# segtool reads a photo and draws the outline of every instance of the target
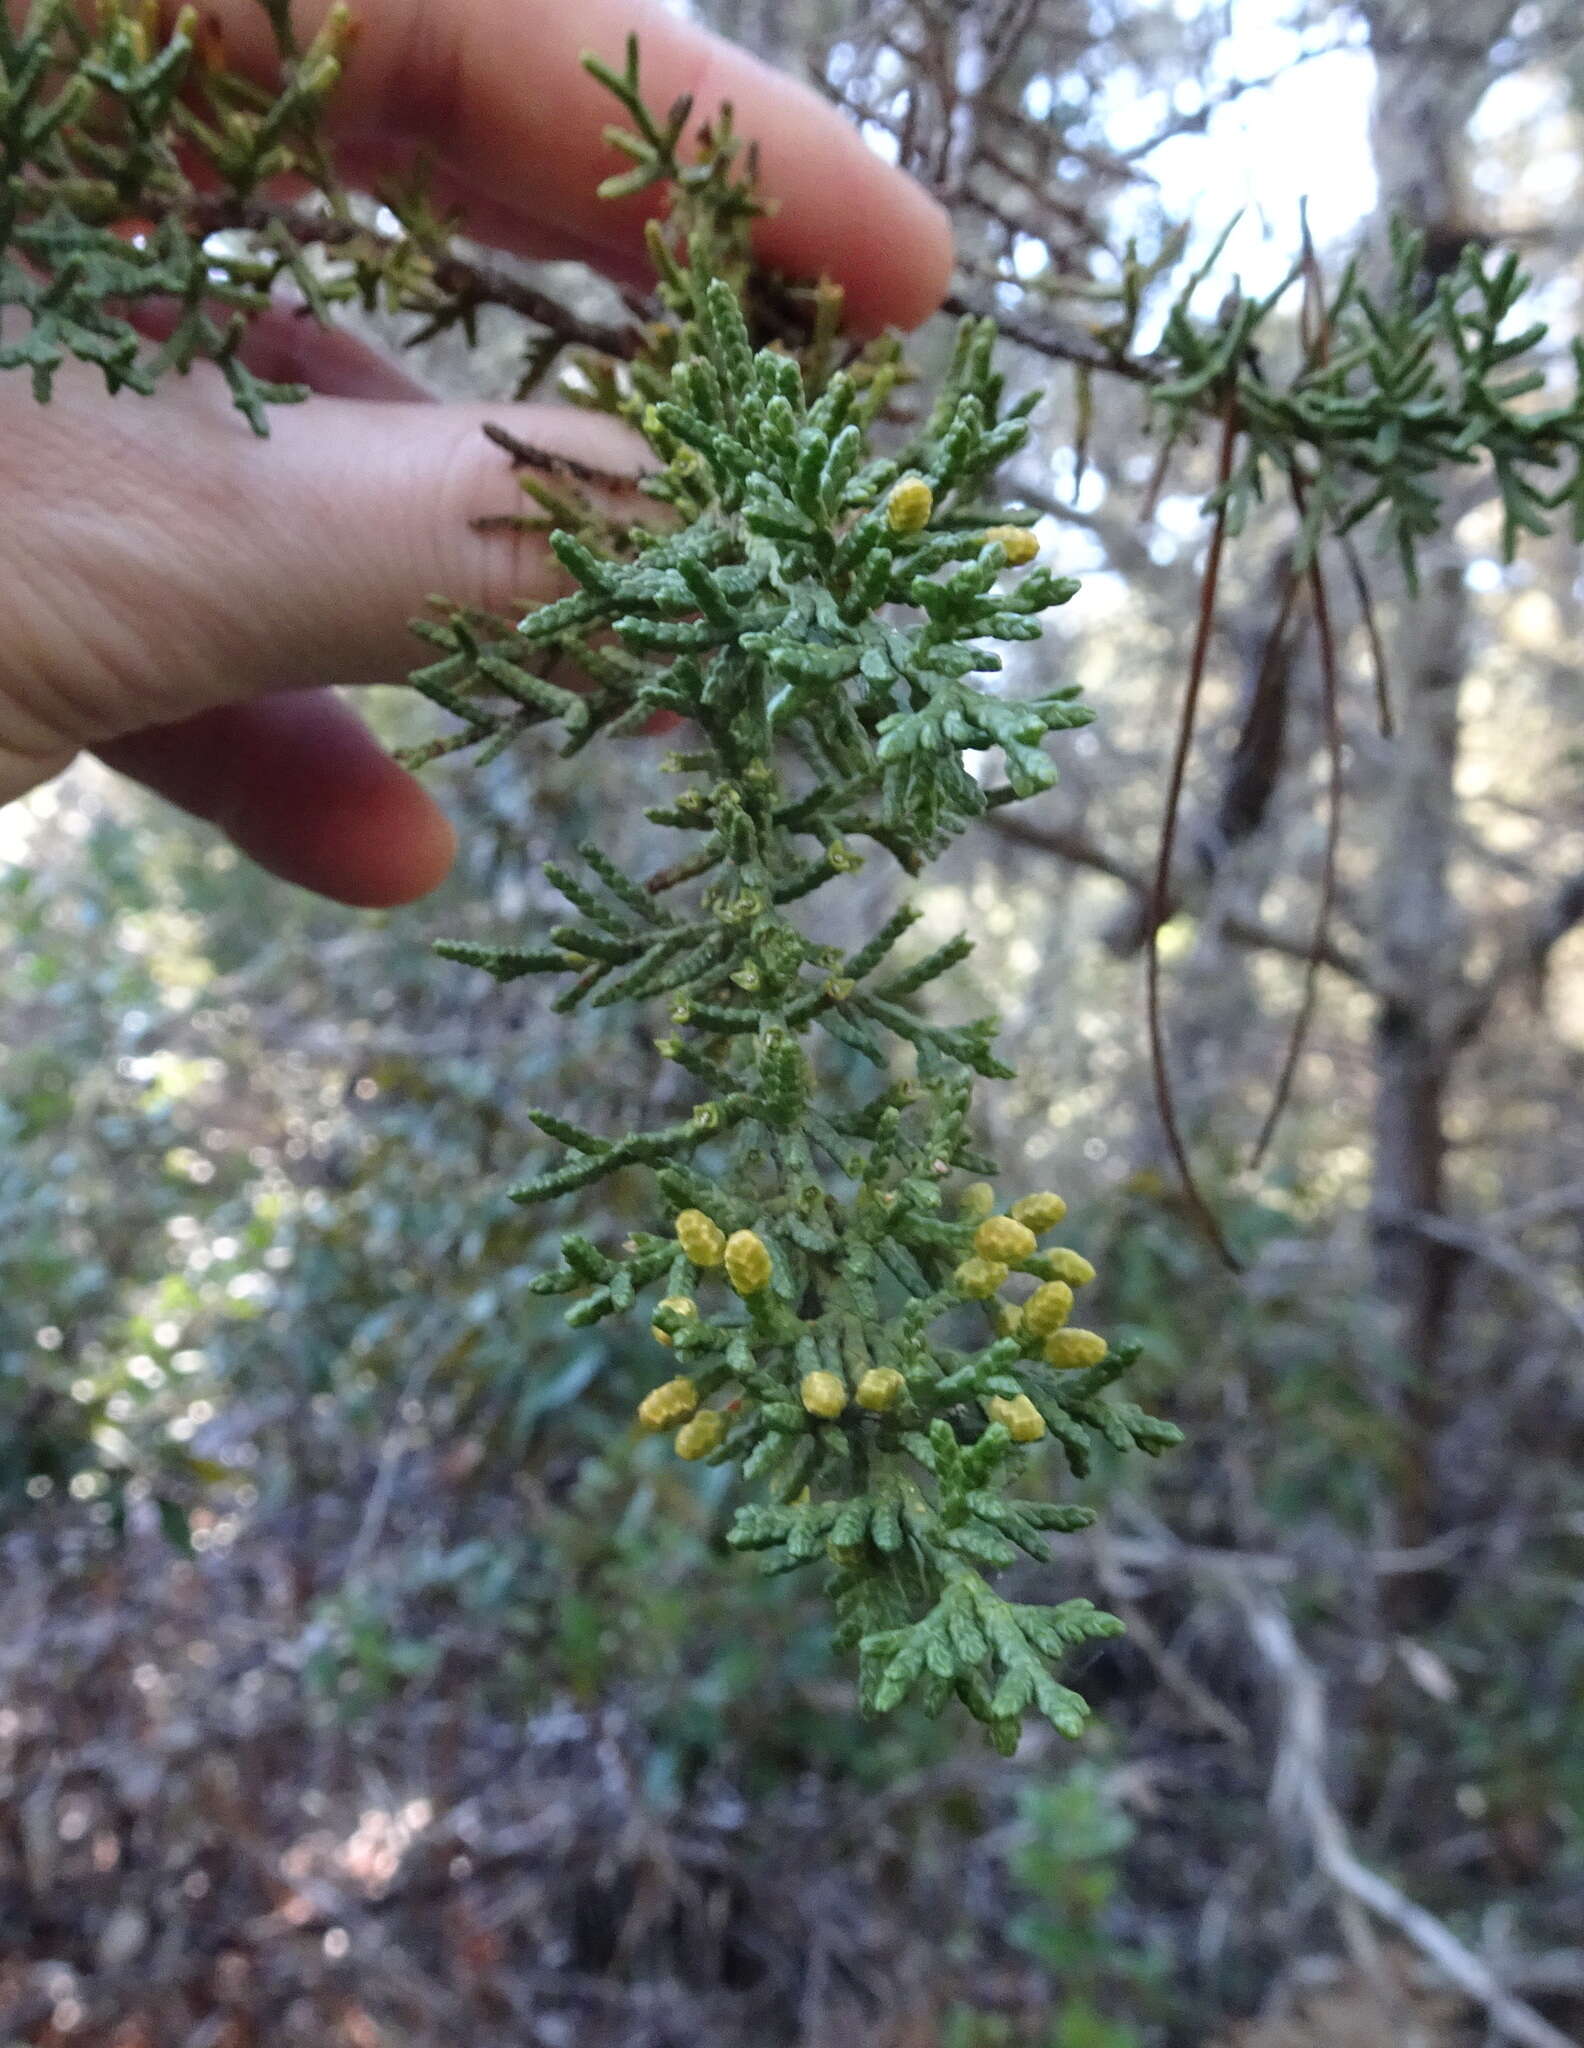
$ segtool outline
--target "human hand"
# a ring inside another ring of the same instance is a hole
[[[354,339],[290,319],[265,319],[251,339],[249,361],[260,376],[307,383],[319,394],[305,406],[278,409],[266,443],[241,424],[218,375],[205,365],[148,399],[108,397],[93,372],[64,370],[50,405],[38,405],[20,376],[0,377],[0,474],[9,511],[0,534],[0,802],[50,778],[84,748],[218,827],[274,873],[354,905],[394,905],[428,892],[451,866],[453,832],[429,793],[385,755],[357,716],[327,686],[398,680],[414,663],[406,624],[433,591],[492,610],[545,598],[560,588],[553,562],[537,538],[478,534],[471,519],[521,503],[481,424],[494,419],[524,441],[610,469],[630,465],[632,446],[614,422],[560,407],[439,404]],[[618,277],[637,274],[644,206],[599,202],[596,184],[621,162],[600,137],[609,104],[579,63],[586,46],[616,58],[630,30],[641,36],[646,84],[659,106],[691,92],[699,119],[732,102],[740,131],[760,141],[763,191],[780,205],[755,236],[765,258],[791,275],[834,277],[859,327],[916,324],[944,292],[951,255],[946,216],[810,91],[644,0],[357,0],[362,34],[334,105],[347,176],[384,176],[424,146],[437,158],[442,190],[479,239],[531,256],[578,256]],[[255,0],[219,0],[228,52],[265,70],[268,30]],[[313,27],[324,0],[300,10]]]

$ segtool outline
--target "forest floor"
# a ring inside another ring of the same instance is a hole
[[[125,1561],[84,1562],[74,1574],[17,1542],[0,1604],[0,2039],[10,2048],[341,2048],[743,2048],[743,2043],[886,2048],[1067,2048],[1081,2036],[1052,2030],[1052,1979],[997,1939],[1008,1901],[982,1842],[1000,1825],[993,1760],[952,1763],[877,1795],[804,1774],[754,1798],[704,1771],[680,1801],[652,1797],[643,1740],[617,1704],[554,1707],[512,1726],[464,1697],[426,1698],[338,1720],[311,1704],[301,1674],[315,1647],[308,1572],[282,1543],[258,1540],[187,1561],[135,1544]],[[1166,2040],[1231,2048],[1471,2048],[1484,2037],[1457,2001],[1430,1990],[1393,1949],[1367,1965],[1311,1954],[1266,1988],[1264,2020],[1082,2035],[1099,2043]]]

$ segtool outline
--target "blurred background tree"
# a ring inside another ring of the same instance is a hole
[[[1084,1675],[1103,1722],[1077,1761],[1035,1736],[1003,1767],[940,1727],[860,1725],[809,1594],[748,1579],[721,1551],[724,1501],[629,1427],[649,1367],[619,1332],[571,1333],[527,1290],[542,1228],[499,1195],[526,1148],[519,1103],[549,1093],[612,1119],[661,1085],[643,1040],[626,1055],[515,991],[483,1007],[426,956],[432,935],[494,934],[544,907],[539,858],[591,816],[638,816],[649,764],[515,759],[444,783],[468,851],[446,897],[388,919],[340,913],[264,880],[187,825],[86,769],[4,816],[0,1206],[0,2039],[159,2048],[285,2043],[875,2043],[877,2048],[1276,2048],[1403,2040],[1568,2042],[1584,2035],[1584,1493],[1584,834],[1578,552],[1564,533],[1500,560],[1500,506],[1483,471],[1457,472],[1414,600],[1389,556],[1327,561],[1340,679],[1342,831],[1329,929],[1312,943],[1328,843],[1327,695],[1311,590],[1291,577],[1291,508],[1260,507],[1231,548],[1161,927],[1151,873],[1202,573],[1214,435],[1163,446],[1136,379],[1099,368],[1127,242],[1201,261],[1241,206],[1210,288],[1268,290],[1301,248],[1300,201],[1323,263],[1361,245],[1381,265],[1391,214],[1422,233],[1427,285],[1471,238],[1519,248],[1559,366],[1579,323],[1584,33],[1563,5],[1225,5],[721,0],[714,24],[819,81],[958,213],[962,304],[994,309],[1015,340],[1014,375],[1051,390],[1017,482],[1054,560],[1086,578],[1046,646],[1102,713],[1068,748],[1060,790],[955,852],[930,905],[942,936],[970,917],[1025,1081],[995,1141],[1095,1218],[1105,1327],[1147,1339],[1148,1397],[1190,1431],[1190,1449],[1147,1471],[1095,1476],[1110,1533],[1028,1581],[1050,1599],[1100,1584],[1131,1630]],[[1139,960],[1153,937],[1162,958],[1172,1077],[1198,1176],[1246,1266],[1223,1269],[1175,1178],[1154,1107]],[[417,359],[437,384],[515,377],[516,336],[488,317],[482,370],[447,336]],[[1250,1167],[1312,973],[1314,1001],[1284,1120]],[[393,738],[434,729],[393,696]]]

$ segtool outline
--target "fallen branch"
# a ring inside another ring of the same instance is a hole
[[[1281,1707],[1280,1748],[1271,1788],[1271,1806],[1302,1827],[1320,1871],[1344,1899],[1364,1908],[1406,1938],[1446,1980],[1483,2009],[1497,2033],[1524,2048],[1579,2048],[1574,2042],[1503,1984],[1483,1961],[1436,1918],[1359,1860],[1325,1785],[1326,1740],[1324,1694],[1320,1676],[1300,1646],[1284,1609],[1233,1574],[1225,1580],[1244,1614],[1251,1639],[1276,1683]]]

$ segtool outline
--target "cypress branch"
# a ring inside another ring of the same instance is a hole
[[[683,521],[662,539],[559,529],[550,542],[581,590],[520,622],[515,660],[550,640],[602,647],[620,731],[663,703],[689,719],[684,794],[647,814],[664,828],[710,834],[707,851],[644,883],[590,844],[581,871],[545,870],[584,920],[548,934],[567,953],[592,957],[600,1005],[664,1003],[670,1024],[657,1049],[709,1094],[684,1122],[604,1140],[546,1111],[533,1118],[570,1156],[511,1191],[520,1202],[571,1194],[618,1170],[649,1170],[655,1235],[590,1261],[585,1239],[568,1238],[555,1288],[594,1283],[568,1313],[581,1326],[651,1285],[667,1291],[665,1337],[705,1400],[677,1436],[683,1455],[734,1466],[770,1499],[740,1507],[728,1540],[779,1570],[832,1562],[840,1638],[859,1649],[862,1700],[882,1712],[916,1693],[930,1712],[957,1698],[1006,1750],[1026,1709],[1074,1733],[1083,1705],[1046,1668],[1074,1643],[1115,1625],[1082,1602],[1057,1611],[1008,1604],[988,1577],[1092,1519],[1086,1507],[1009,1497],[1007,1489],[1049,1436],[1081,1470],[1093,1439],[1156,1450],[1170,1432],[1103,1399],[1108,1367],[1060,1380],[1007,1296],[1041,1283],[1037,1235],[1064,1206],[1045,1194],[999,1215],[963,1174],[979,1165],[970,1130],[975,1079],[1011,1072],[992,1052],[995,1019],[938,1025],[909,1001],[962,963],[971,942],[955,936],[872,988],[868,983],[920,914],[904,899],[845,959],[820,941],[825,901],[861,863],[849,838],[865,831],[912,870],[986,808],[963,752],[1000,747],[1014,793],[1052,780],[1044,742],[1090,716],[1067,690],[1020,702],[974,689],[965,678],[1000,666],[991,642],[1037,635],[1039,614],[1072,592],[1004,543],[1015,519],[985,497],[989,472],[1027,433],[1022,410],[1005,411],[988,328],[963,328],[947,393],[902,465],[873,449],[865,385],[897,372],[894,343],[873,344],[836,370],[818,353],[756,347],[745,320],[746,216],[730,156],[718,151],[690,176],[666,225],[650,230],[669,321],[634,364],[593,380],[605,403],[647,436],[658,467],[648,485]],[[633,58],[608,79],[636,124],[627,149],[643,175],[677,177],[677,135],[645,112]],[[445,687],[469,705],[505,661],[498,628],[453,637],[474,668]],[[874,1071],[866,1094],[820,1053],[816,1030]],[[983,1325],[978,1349],[957,1348],[946,1326],[967,1314]],[[884,822],[861,808],[884,785]]]

